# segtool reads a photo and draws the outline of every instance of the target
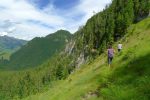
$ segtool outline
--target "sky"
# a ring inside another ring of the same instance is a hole
[[[26,40],[30,40],[34,38],[35,37],[42,37],[61,29],[67,30],[73,33],[77,31],[79,27],[85,25],[86,21],[95,13],[92,12],[98,12],[102,11],[105,7],[106,5],[111,3],[111,0],[0,0],[0,36],[8,35],[9,36],[17,38]]]

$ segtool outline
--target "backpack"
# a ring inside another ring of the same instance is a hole
[[[108,49],[108,57],[113,57],[114,55],[114,50],[112,49]]]

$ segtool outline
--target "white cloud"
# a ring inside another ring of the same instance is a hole
[[[42,26],[31,23],[23,23],[25,24],[16,25],[17,28],[18,29],[13,32],[15,33],[11,33],[9,34],[13,36],[14,34],[16,37],[17,38],[27,39],[31,39],[31,38],[36,36],[41,37],[51,33],[55,31],[52,29],[47,28]]]
[[[84,21],[83,19],[84,22],[92,16],[94,15],[94,11],[96,13],[102,11],[105,7],[105,6],[111,2],[111,0],[93,0],[95,1],[91,0],[85,0],[87,1],[83,0],[80,0],[80,5],[77,6],[78,11],[84,12],[85,14]]]
[[[13,27],[8,28],[8,32],[10,33],[14,31],[15,31],[16,27],[12,26]]]
[[[7,32],[0,32],[0,36],[4,36],[8,34]]]
[[[12,36],[19,38],[26,39],[28,40],[34,38],[32,37],[40,36],[44,36],[55,31],[59,29],[64,29],[74,32],[78,29],[79,26],[85,24],[86,20],[89,18],[93,15],[93,11],[98,12],[102,10],[105,6],[106,4],[111,2],[111,0],[95,0],[97,1],[89,0],[80,0],[79,4],[74,7],[70,9],[65,10],[61,10],[56,8],[51,4],[50,4],[42,10],[37,9],[36,7],[25,0],[0,0],[0,13],[1,11],[0,18],[0,29],[1,33],[0,34],[4,34]]]
[[[2,0],[0,1],[0,6],[4,7],[6,9],[2,10],[3,12],[7,14],[6,16],[8,17],[5,18],[10,18],[11,17],[12,20],[17,20],[17,21],[26,21],[26,20],[37,20],[37,21],[40,21],[48,24],[54,24],[55,25],[56,24],[57,25],[57,24],[62,24],[63,22],[62,22],[62,18],[58,16],[56,16],[52,14],[51,15],[49,15],[37,9],[34,6],[25,1],[25,0]],[[9,16],[7,16],[8,14]]]

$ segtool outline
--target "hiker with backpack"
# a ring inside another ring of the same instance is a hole
[[[110,68],[111,66],[111,65],[114,55],[115,51],[112,47],[112,46],[111,44],[107,50],[108,56],[108,64]]]

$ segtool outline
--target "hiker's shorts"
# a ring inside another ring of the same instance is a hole
[[[113,59],[113,57],[108,57],[108,64],[111,64]]]
[[[118,49],[118,52],[121,52],[121,49]]]

